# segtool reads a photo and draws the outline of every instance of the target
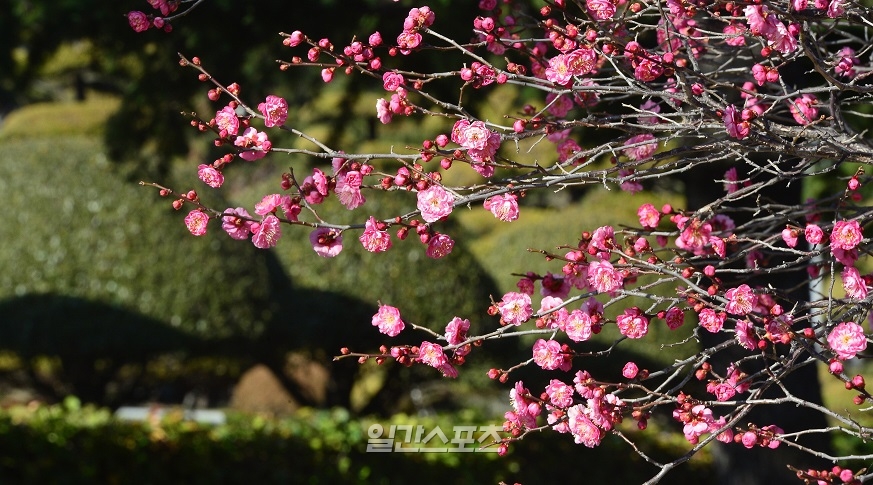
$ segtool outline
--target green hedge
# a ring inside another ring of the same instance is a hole
[[[573,444],[569,436],[547,433],[534,435],[513,446],[509,455],[502,458],[492,453],[366,453],[368,427],[376,421],[352,420],[344,410],[320,411],[304,410],[295,417],[277,421],[249,415],[231,415],[228,424],[212,427],[181,420],[180,415],[170,415],[158,424],[124,423],[114,420],[108,410],[79,406],[78,400],[69,397],[63,405],[0,410],[0,481],[5,484],[32,483],[72,484],[91,483],[155,484],[170,483],[202,484],[241,483],[278,484],[356,483],[365,484],[421,483],[495,483],[499,482],[552,483],[583,480],[587,483],[640,483],[657,471],[628,450],[627,445],[613,437],[607,438],[599,448],[589,449]],[[450,436],[453,424],[475,425],[498,424],[467,413],[428,418],[398,416],[379,422],[387,429],[390,424],[420,424],[430,431],[436,424]],[[669,476],[676,483],[704,483],[708,467],[706,460],[696,460]],[[667,450],[676,457],[688,446],[679,435],[665,440],[662,434],[660,443],[641,443],[656,455]],[[654,440],[659,433],[641,434]]]

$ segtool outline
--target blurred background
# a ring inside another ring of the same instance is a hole
[[[227,170],[227,190],[213,192],[196,179],[196,167],[220,156],[209,137],[198,134],[180,112],[200,112],[207,121],[227,100],[210,104],[194,70],[179,68],[177,52],[201,58],[205,68],[224,84],[240,83],[243,98],[255,104],[270,93],[285,97],[291,106],[288,122],[333,146],[362,152],[420,145],[422,133],[432,137],[449,129],[443,120],[414,118],[381,125],[375,117],[375,100],[385,94],[377,81],[338,74],[331,85],[323,85],[316,70],[279,71],[275,61],[304,53],[283,48],[278,33],[300,29],[313,38],[329,37],[337,47],[377,30],[393,40],[411,4],[377,0],[290,2],[210,0],[178,23],[174,32],[133,33],[123,15],[129,10],[152,11],[146,2],[0,0],[0,197],[8,222],[0,225],[0,477],[1,483],[339,483],[393,483],[412,478],[421,483],[541,482],[578,477],[612,482],[641,482],[655,472],[614,436],[594,451],[574,445],[570,437],[547,432],[512,446],[508,458],[487,454],[366,454],[366,429],[372,423],[438,426],[502,424],[510,387],[486,379],[489,367],[506,367],[529,357],[530,342],[506,341],[473,352],[456,381],[443,380],[434,369],[331,360],[343,346],[375,352],[382,343],[419,343],[426,337],[408,330],[390,342],[369,324],[379,301],[399,307],[405,320],[441,331],[455,315],[472,320],[474,331],[497,325],[486,313],[490,300],[515,289],[516,273],[527,270],[560,272],[560,267],[526,251],[575,243],[581,230],[634,219],[641,200],[616,191],[568,191],[526,198],[520,221],[505,225],[480,208],[461,212],[446,230],[458,243],[445,260],[431,261],[412,237],[385,254],[371,255],[350,240],[340,257],[328,260],[313,256],[306,231],[287,230],[277,249],[264,251],[231,239],[213,225],[205,238],[191,238],[169,201],[137,183],[150,180],[180,190],[196,189],[208,206],[250,208],[266,193],[278,192],[282,171],[309,172],[315,160],[274,154],[256,163]],[[538,94],[504,86],[471,101],[470,110],[492,119],[542,101]],[[414,200],[369,193],[366,208],[350,213],[335,203],[321,209],[330,219],[362,221],[370,214],[383,218],[412,209]],[[472,25],[440,18],[474,19],[477,1],[431,1],[442,34],[467,39]],[[678,456],[689,446],[655,418],[639,443],[653,456]],[[636,355],[616,353],[613,362],[632,360],[649,369],[672,359],[655,344]],[[702,453],[673,477],[692,484],[709,472],[710,457]],[[112,415],[122,405],[165,411],[163,420],[150,412],[143,422],[121,422]],[[647,200],[682,204],[681,186],[648,187]],[[186,419],[192,409],[220,410],[227,419],[219,426]],[[462,59],[441,55],[428,60],[428,71],[458,69]],[[547,384],[543,377],[522,371],[514,375],[534,391]],[[553,147],[527,146],[532,158],[547,162],[556,158]],[[274,146],[303,147],[302,141],[270,132]],[[474,171],[452,170],[453,184],[477,179]],[[434,86],[438,94],[456,93],[461,84]],[[610,372],[593,360],[583,368]]]

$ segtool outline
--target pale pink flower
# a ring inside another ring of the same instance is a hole
[[[649,321],[638,307],[627,308],[621,315],[616,316],[616,322],[621,334],[632,339],[638,339],[643,337],[647,334]]]
[[[816,97],[811,94],[804,94],[799,97],[789,101],[789,109],[795,121],[802,125],[807,125],[818,118],[818,110],[815,106],[819,103]]]
[[[150,28],[151,24],[146,14],[140,11],[132,11],[127,14],[128,21],[130,26],[134,31],[138,33],[146,31]]]
[[[504,295],[500,303],[498,303],[498,309],[501,315],[501,319],[505,324],[518,326],[527,321],[533,314],[531,299],[529,295],[523,293],[509,292]]]
[[[858,300],[866,299],[868,291],[864,279],[856,268],[852,267],[845,267],[841,274],[843,285],[846,295],[850,298]]]
[[[724,110],[723,120],[728,134],[732,137],[738,139],[742,139],[748,136],[750,131],[750,125],[748,121],[743,120],[739,111],[732,105],[728,105]]]
[[[450,345],[457,345],[466,340],[467,338],[467,332],[469,331],[471,324],[468,319],[462,319],[456,316],[446,325],[445,335],[446,339]]]
[[[749,350],[755,350],[757,347],[757,339],[753,324],[747,320],[740,321],[737,321],[735,332],[736,332],[736,339],[741,346]]]
[[[435,222],[448,215],[452,212],[454,199],[452,195],[439,185],[433,185],[426,190],[418,192],[417,199],[417,206],[421,213],[422,217],[425,221],[430,223]]]
[[[243,134],[235,139],[234,145],[245,149],[238,154],[243,159],[251,162],[263,158],[271,150],[272,145],[267,136],[264,132],[258,132],[254,127],[249,127]]]
[[[327,258],[331,258],[336,256],[343,250],[341,232],[335,229],[320,227],[310,233],[309,239],[314,251],[320,256]]]
[[[511,222],[519,218],[519,209],[516,195],[512,194],[504,194],[487,198],[484,202],[485,209],[491,211],[494,216],[498,219],[505,222]]]
[[[837,221],[835,224],[830,236],[830,241],[832,249],[836,249],[851,250],[858,246],[862,239],[862,232],[858,221]]]
[[[751,288],[746,283],[736,288],[729,289],[725,294],[725,296],[729,301],[725,307],[728,312],[735,315],[745,315],[752,312],[757,299]]]
[[[612,264],[607,261],[596,261],[589,264],[588,271],[588,282],[590,287],[601,293],[610,293],[620,288],[623,282],[623,278],[620,273],[614,268]]]
[[[867,340],[862,327],[854,322],[844,322],[837,325],[829,334],[827,338],[828,343],[832,350],[836,353],[836,357],[841,360],[845,360],[852,359],[856,354],[865,350],[867,345]]]
[[[653,204],[647,203],[640,206],[637,213],[640,223],[645,229],[654,229],[659,225],[661,214],[660,212]]]
[[[372,318],[372,325],[377,327],[380,332],[394,338],[405,328],[405,324],[401,318],[399,310],[395,307],[387,305],[380,305],[378,311]]]
[[[828,5],[826,13],[829,18],[836,18],[842,16],[845,12],[845,6],[842,0],[831,0]]]
[[[231,238],[238,240],[246,240],[253,231],[256,223],[242,218],[242,217],[249,218],[251,217],[247,211],[241,207],[236,208],[229,208],[224,211],[225,214],[235,214],[222,216],[222,227]]]
[[[289,195],[275,194],[271,194],[263,197],[262,200],[255,205],[255,213],[264,216],[268,214],[275,213],[276,209],[287,207],[291,204],[291,199]]]
[[[226,106],[218,111],[215,116],[216,126],[219,130],[220,136],[224,137],[235,136],[238,134],[240,123],[235,111],[231,106]]]
[[[548,66],[545,71],[546,80],[561,86],[567,85],[571,82],[573,74],[567,62],[567,56],[563,54],[559,54],[548,60]]]
[[[644,143],[654,139],[654,135],[647,133],[644,134],[636,135],[628,139],[624,144],[625,146],[632,145],[640,145],[623,149],[623,153],[632,161],[641,161],[650,158],[658,148],[658,143]]]
[[[631,361],[626,363],[622,370],[622,374],[625,378],[630,379],[634,379],[637,375],[639,371],[638,365]]]
[[[201,236],[206,234],[209,217],[206,213],[199,209],[194,209],[184,219],[185,224],[190,233],[195,236]]]
[[[554,406],[561,408],[565,408],[572,405],[574,392],[573,387],[557,379],[552,379],[545,389],[545,391],[549,398],[550,403]]]
[[[690,418],[686,423],[683,429],[683,433],[688,441],[692,443],[697,443],[700,436],[708,432],[714,420],[711,410],[701,403],[691,408]]]
[[[586,341],[590,339],[592,335],[592,324],[591,317],[586,313],[578,309],[576,309],[569,313],[564,324],[564,330],[569,338],[576,342]]]
[[[569,429],[574,438],[575,444],[582,444],[589,448],[593,448],[599,445],[604,434],[604,432],[593,423],[586,414],[586,409],[583,405],[579,404],[569,408],[567,412]]]
[[[361,172],[357,171],[349,171],[344,174],[336,176],[336,184],[335,191],[338,199],[347,209],[352,210],[364,204],[366,200],[362,193],[360,188],[363,182],[363,178]]]
[[[440,233],[436,233],[429,239],[426,251],[427,256],[433,259],[439,259],[446,256],[451,253],[454,245],[454,242],[448,235]]]
[[[391,111],[389,103],[383,98],[378,98],[376,105],[377,117],[382,124],[389,124],[393,117],[393,112]]]
[[[204,183],[213,188],[220,188],[224,181],[224,177],[222,173],[211,165],[203,164],[198,165],[198,176]]]
[[[724,175],[724,189],[728,194],[732,194],[739,190],[739,184],[737,183],[739,179],[736,167],[732,167],[726,171]]]
[[[569,311],[565,308],[560,308],[564,301],[559,297],[553,296],[547,296],[542,299],[540,308],[537,313],[541,315],[540,320],[544,324],[546,328],[560,329],[564,330]]]
[[[665,317],[666,323],[670,330],[674,330],[680,327],[684,324],[684,312],[677,307],[672,307],[667,310]]]
[[[267,249],[276,245],[281,236],[281,225],[279,219],[275,216],[271,214],[265,217],[260,223],[253,227],[253,232],[252,241],[254,246],[261,249]]]
[[[365,229],[359,237],[360,242],[367,251],[375,253],[384,252],[390,249],[392,245],[391,237],[386,229],[379,229],[379,224],[372,215],[365,223]]]
[[[533,359],[535,363],[545,370],[551,370],[560,369],[566,371],[570,370],[571,362],[562,352],[560,343],[554,340],[550,340],[538,339],[533,346]]]
[[[547,111],[556,118],[564,118],[574,106],[573,100],[567,95],[559,95],[555,93],[549,93],[546,97]]]
[[[824,233],[822,229],[817,225],[813,224],[808,224],[804,230],[804,236],[808,243],[813,244],[818,244],[822,242],[824,238]]]
[[[726,316],[726,314],[722,312],[716,312],[712,309],[708,308],[703,308],[698,315],[700,327],[701,326],[712,333],[718,333],[723,327]]]
[[[265,118],[265,126],[267,127],[282,126],[286,122],[288,113],[288,105],[286,99],[273,95],[267,95],[265,102],[259,104],[258,109]]]

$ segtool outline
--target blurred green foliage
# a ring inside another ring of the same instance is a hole
[[[372,424],[381,424],[386,438],[391,424],[423,426],[427,433],[437,426],[452,440],[454,425],[477,426],[497,424],[470,413],[446,414],[429,418],[397,415],[385,420],[353,419],[344,410],[302,411],[296,417],[278,420],[232,413],[226,425],[206,426],[183,420],[182,413],[172,413],[157,423],[127,423],[115,421],[107,410],[79,404],[76,398],[68,398],[64,404],[0,410],[0,480],[4,483],[123,483],[127,484],[156,483],[217,484],[223,483],[304,484],[335,483],[383,484],[404,483],[495,483],[499,482],[548,483],[584,481],[588,483],[640,483],[658,470],[635,455],[623,452],[627,445],[616,437],[608,436],[600,447],[591,450],[574,444],[569,436],[550,433],[512,445],[508,456],[502,458],[493,453],[366,453],[367,431]],[[689,445],[677,440],[662,439],[657,432],[639,433],[640,443],[652,456],[681,454]],[[709,460],[701,455],[669,475],[673,483],[704,483],[708,474]],[[603,466],[622,454],[621,466]],[[568,466],[567,457],[573,457],[574,466]]]

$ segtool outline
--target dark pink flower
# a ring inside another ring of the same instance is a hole
[[[650,158],[658,148],[658,143],[644,143],[655,139],[654,135],[646,133],[646,134],[635,135],[627,140],[624,145],[629,147],[623,149],[623,153],[632,161],[641,161]]]
[[[674,330],[680,327],[684,324],[684,312],[677,307],[672,307],[667,310],[665,317],[666,323],[670,330]]]
[[[552,379],[545,389],[547,395],[551,404],[556,407],[563,408],[570,406],[573,402],[573,396],[574,392],[573,387],[557,379]]]
[[[218,111],[215,116],[216,126],[219,130],[221,137],[237,136],[240,124],[239,119],[236,114],[234,109],[230,106],[226,106]]]
[[[836,249],[851,250],[858,246],[862,239],[862,232],[858,221],[842,221],[836,222],[830,236],[831,248]]]
[[[194,209],[184,219],[185,224],[190,233],[195,236],[201,236],[206,234],[209,217],[206,213],[199,209]]]
[[[258,110],[265,116],[265,126],[267,127],[282,126],[286,122],[288,113],[288,105],[286,99],[273,95],[268,95],[266,101],[258,105]]]
[[[545,370],[553,370],[558,369],[565,370],[569,370],[571,362],[562,352],[560,343],[554,340],[550,340],[538,339],[533,346],[533,358],[535,363]]]
[[[636,377],[639,371],[638,367],[635,363],[631,361],[626,363],[622,370],[622,375],[628,379],[632,379]]]
[[[703,308],[698,315],[700,326],[712,333],[718,333],[723,327],[726,316],[726,314],[722,312],[716,312],[710,308]]]
[[[807,125],[818,118],[818,110],[815,106],[819,103],[817,99],[813,94],[804,94],[799,97],[789,101],[789,110],[796,122],[802,125]]]
[[[401,318],[399,310],[395,307],[387,305],[380,305],[379,309],[376,314],[372,317],[372,325],[378,327],[380,332],[389,336],[393,337],[397,335],[405,328],[405,324]]]
[[[804,236],[808,243],[813,244],[818,244],[822,242],[824,238],[824,233],[822,229],[818,226],[814,224],[808,224],[804,230]]]
[[[456,316],[446,325],[445,335],[446,339],[450,345],[458,345],[467,339],[467,332],[469,331],[471,324],[468,319],[462,319]]]
[[[614,2],[610,0],[586,0],[588,11],[592,18],[596,20],[607,20],[612,18],[616,12],[616,6]]]
[[[754,327],[750,321],[746,320],[737,321],[735,332],[736,332],[736,339],[741,346],[749,350],[755,350],[757,347],[757,339]]]
[[[727,131],[730,136],[737,139],[742,139],[748,136],[750,131],[750,125],[748,121],[743,120],[740,114],[733,105],[728,105],[724,111],[723,119]]]
[[[393,92],[405,83],[405,79],[401,74],[394,72],[385,72],[383,75],[383,86],[386,91]]]
[[[454,241],[448,235],[440,233],[435,233],[428,241],[428,246],[426,250],[426,255],[433,259],[439,259],[444,257],[451,253],[454,245]]]
[[[151,25],[150,21],[145,13],[138,11],[132,11],[127,14],[128,21],[130,26],[136,33],[143,32],[149,29]]]
[[[309,238],[314,251],[320,256],[327,258],[331,258],[336,256],[343,250],[342,241],[342,234],[339,230],[324,227],[320,227],[311,232]]]

